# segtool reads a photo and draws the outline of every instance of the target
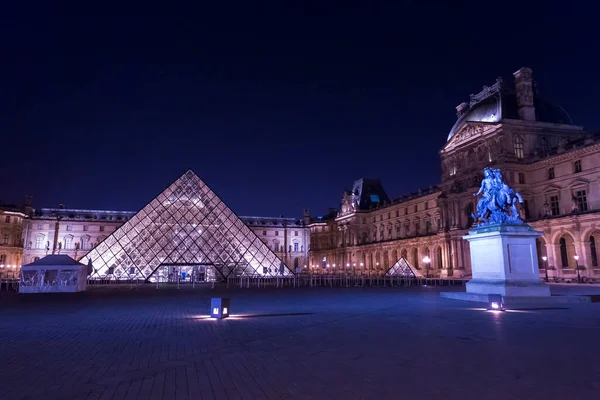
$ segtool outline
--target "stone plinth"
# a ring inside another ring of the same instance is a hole
[[[503,296],[530,297],[550,296],[550,288],[540,279],[536,243],[536,237],[543,235],[526,224],[518,225],[497,224],[474,229],[462,238],[469,240],[472,271],[472,279],[466,283],[466,292],[474,294],[499,294]]]

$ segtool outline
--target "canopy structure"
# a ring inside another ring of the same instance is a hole
[[[78,262],[67,255],[48,255],[38,260],[23,266],[20,271],[20,276],[19,293],[37,293],[60,292],[78,292],[86,290],[86,283],[88,272],[88,267]]]
[[[193,171],[188,170],[147,205],[81,259],[85,263],[91,261],[93,268],[91,279],[143,279],[151,281],[159,280],[176,270],[184,280],[202,270],[202,276],[226,278],[230,276],[292,276],[292,272],[262,240],[232,211],[224,203]]]
[[[408,277],[423,278],[423,274],[419,271],[410,265],[410,264],[403,256],[386,272],[385,276],[399,276]]]

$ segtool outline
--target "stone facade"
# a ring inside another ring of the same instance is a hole
[[[463,238],[473,224],[471,213],[475,210],[477,198],[472,195],[477,191],[485,167],[500,168],[508,184],[522,194],[525,201],[520,210],[522,217],[543,235],[537,239],[540,273],[545,278],[547,266],[550,279],[577,280],[577,272],[586,279],[599,279],[598,250],[600,235],[600,137],[571,123],[569,116],[559,107],[536,96],[531,70],[523,68],[514,74],[516,83],[508,84],[500,79],[457,107],[457,119],[440,154],[442,173],[441,185],[389,201],[362,207],[355,200],[359,194],[354,190],[344,194],[340,209],[310,223],[311,236],[310,267],[324,273],[348,268],[362,274],[384,273],[401,256],[430,276],[457,277],[471,276],[469,245]],[[431,261],[424,265],[423,259]]]
[[[66,254],[78,260],[85,256],[88,252],[133,216],[137,212],[54,208],[44,208],[33,211],[30,216],[21,223],[23,227],[24,247],[20,247],[24,265],[48,254]],[[263,217],[240,217],[257,235],[265,243],[291,268],[306,265],[310,235],[304,219]]]
[[[8,206],[0,205],[0,277],[14,277],[21,265],[23,258],[23,243],[24,225],[27,215],[19,208],[12,206]]]

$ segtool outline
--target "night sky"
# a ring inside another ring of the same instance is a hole
[[[598,37],[595,10],[582,8],[580,2],[518,2],[436,3],[419,1],[382,3],[342,1],[256,3],[232,1],[216,5],[169,9],[151,9],[146,2],[107,10],[40,7],[2,12],[0,79],[1,116],[0,199],[20,204],[25,194],[33,195],[35,207],[53,207],[61,203],[71,208],[137,210],[190,167],[239,215],[300,216],[303,208],[310,208],[312,215],[322,214],[330,207],[338,207],[342,192],[360,177],[380,177],[391,198],[440,182],[439,152],[455,119],[455,106],[500,76],[512,82],[512,73],[523,65],[532,68],[541,93],[564,107],[576,123],[597,131],[599,124]]]

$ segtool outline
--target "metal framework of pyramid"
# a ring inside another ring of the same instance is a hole
[[[154,280],[153,274],[162,266],[199,266],[210,268],[223,278],[231,276],[258,276],[269,277],[294,275],[278,256],[233,212],[193,171],[189,170],[80,260],[84,263],[92,263],[93,271],[90,279],[102,279],[107,277],[115,279],[137,279]]]
[[[385,276],[394,276],[411,277],[415,278],[419,277],[423,277],[421,273],[415,271],[415,270],[405,258],[401,257],[386,273]]]

